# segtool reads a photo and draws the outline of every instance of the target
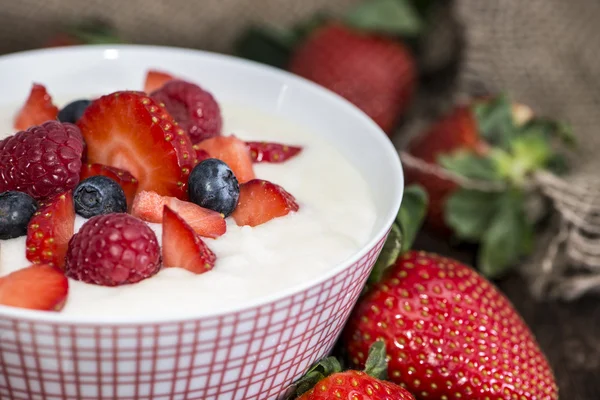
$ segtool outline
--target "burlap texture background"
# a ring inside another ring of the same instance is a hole
[[[600,136],[596,134],[600,123],[600,53],[597,49],[600,39],[600,1],[590,0],[453,0],[453,13],[465,28],[463,59],[454,94],[507,90],[516,99],[533,107],[537,113],[565,120],[573,125],[580,144],[575,160],[575,175],[596,174],[600,167]],[[4,53],[38,47],[46,37],[57,31],[66,23],[76,22],[83,17],[97,17],[111,22],[126,42],[182,46],[230,53],[233,40],[250,24],[264,24],[282,27],[320,11],[339,13],[362,0],[87,0],[0,0],[0,53]],[[432,50],[424,54],[420,64],[430,70],[447,62],[451,54],[456,52],[454,36],[460,29],[454,24],[448,24],[441,18],[428,42]],[[429,101],[436,93],[434,89],[421,98],[411,115],[420,119],[440,109]],[[528,262],[529,271],[538,274],[541,263],[541,255]]]

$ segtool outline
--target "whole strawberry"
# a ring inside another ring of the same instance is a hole
[[[366,400],[414,400],[413,396],[403,388],[393,383],[384,380],[386,375],[387,367],[384,342],[379,341],[374,343],[369,352],[369,356],[366,365],[365,371],[350,370],[342,372],[339,362],[333,357],[329,357],[321,361],[311,368],[306,375],[296,383],[296,389],[292,397],[301,400],[327,400],[331,399]]]
[[[294,50],[289,66],[290,71],[315,82],[337,93],[354,104],[368,115],[387,133],[392,132],[402,114],[406,111],[415,90],[417,76],[415,62],[410,52],[401,42],[375,34],[367,34],[358,30],[336,23],[330,23],[315,30]]]
[[[78,184],[82,164],[81,159],[83,152],[84,144],[80,130],[75,125],[56,121],[48,121],[15,134],[0,141],[0,192],[12,190],[21,191],[38,200],[47,198],[74,188]]]
[[[387,270],[381,282],[375,285],[358,304],[344,333],[344,339],[351,362],[357,366],[363,365],[370,345],[377,339],[384,340],[388,348],[390,380],[403,385],[419,399],[461,399],[478,400],[495,399],[558,400],[558,391],[552,372],[533,335],[507,299],[493,286],[470,268],[456,261],[433,254],[410,251],[399,258],[395,264]]]

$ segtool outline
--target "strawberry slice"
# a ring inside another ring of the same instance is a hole
[[[197,234],[206,237],[215,238],[220,236],[226,232],[226,223],[223,215],[217,212],[201,207],[194,203],[180,200],[174,197],[161,196],[154,192],[148,191],[142,191],[137,194],[134,200],[131,213],[135,216],[147,222],[161,223],[163,219],[163,210],[166,205],[180,215],[192,228]]]
[[[209,153],[205,150],[201,149],[198,144],[194,144],[193,147],[195,151],[197,162],[198,163],[199,163],[209,158],[211,158],[210,157]]]
[[[29,261],[35,264],[48,264],[54,267],[63,268],[65,263],[65,257],[69,241],[74,233],[75,214],[73,204],[72,192],[69,191],[55,197],[47,203],[40,204],[40,207],[31,219],[28,225],[26,243],[26,256]]]
[[[172,75],[165,72],[151,69],[147,73],[144,86],[144,91],[149,94],[154,91],[161,88],[164,84],[176,78]]]
[[[58,115],[59,109],[52,103],[52,99],[43,85],[34,83],[31,89],[29,96],[14,120],[14,129],[21,131],[25,130],[30,127],[35,125],[39,125],[49,120],[56,120]]]
[[[125,91],[103,96],[90,104],[78,123],[87,146],[87,161],[92,164],[97,163],[128,171],[139,180],[138,191],[150,190],[166,196],[173,196],[183,199],[187,199],[187,182],[190,171],[194,165],[195,153],[189,138],[183,130],[177,127],[174,120],[164,109],[143,93]]]
[[[197,274],[201,274],[210,270],[214,267],[216,256],[187,222],[168,206],[165,206],[163,211],[162,232],[162,253],[163,267],[167,268],[176,267],[183,268],[189,271]]]
[[[252,160],[257,163],[263,162],[274,163],[281,163],[292,158],[300,153],[302,149],[302,147],[270,142],[263,142],[251,141],[246,143],[250,151]]]
[[[227,164],[231,169],[240,183],[249,181],[255,178],[250,151],[244,142],[234,136],[219,136],[207,139],[197,144],[196,148],[204,150],[213,158],[218,158]]]
[[[240,186],[240,194],[238,204],[232,216],[237,225],[241,226],[245,225],[254,226],[260,225],[275,218],[284,216],[293,211],[298,211],[299,207],[294,197],[280,186],[269,181],[258,179],[254,179]]]
[[[69,285],[68,280],[62,272],[54,267],[44,264],[30,266],[26,268],[18,270],[4,277],[0,278],[0,304],[2,305],[42,311],[60,311],[63,307],[66,301],[69,289]]]
[[[128,172],[117,168],[99,164],[83,164],[80,175],[80,180],[83,180],[92,176],[102,175],[110,178],[116,181],[120,185],[124,192],[127,200],[128,209],[131,210],[132,204],[139,185],[138,180]]]

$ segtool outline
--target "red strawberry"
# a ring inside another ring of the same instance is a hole
[[[219,105],[212,95],[212,94],[196,85],[182,80],[172,80],[151,94],[152,98],[159,103],[163,103],[169,112],[179,124],[189,135],[193,143],[197,143],[205,139],[216,136],[221,135],[222,121],[221,111]]]
[[[362,33],[336,23],[330,23],[316,30],[295,50],[289,65],[290,71],[315,82],[337,93],[354,104],[369,116],[387,133],[391,134],[401,116],[406,110],[413,95],[417,78],[415,62],[413,57],[405,46],[396,40],[386,38],[381,36]]]
[[[224,234],[226,230],[226,223],[222,214],[199,206],[197,204],[185,201],[172,197],[161,196],[154,192],[146,191],[142,191],[135,196],[131,214],[147,222],[159,223],[163,221],[163,210],[166,205],[187,222],[197,234],[206,237],[215,238]]]
[[[107,166],[100,164],[85,164],[82,168],[80,176],[80,180],[83,180],[92,176],[100,175],[108,177],[116,181],[120,185],[124,192],[127,200],[128,208],[131,209],[135,195],[136,195],[139,183],[136,178],[132,176],[129,172],[113,167]]]
[[[160,268],[160,248],[154,231],[145,223],[130,214],[114,214],[100,215],[89,219],[73,237],[69,243],[65,267],[65,272],[68,277],[88,283],[105,286],[116,286],[137,283],[156,274]]]
[[[23,191],[38,200],[47,198],[73,188],[78,184],[84,145],[79,129],[75,125],[62,123],[55,121],[48,121],[39,126],[35,126],[6,138],[0,142],[0,192],[11,190]]]
[[[31,126],[38,125],[50,120],[56,120],[58,115],[59,109],[52,103],[52,99],[43,85],[34,83],[28,98],[15,118],[14,123],[14,129],[21,131],[25,130]]]
[[[258,163],[262,162],[275,163],[281,163],[289,159],[294,157],[300,153],[303,147],[295,146],[291,146],[277,143],[267,142],[258,142],[252,141],[246,143],[249,149],[253,161]]]
[[[253,164],[249,149],[244,142],[234,136],[221,136],[208,139],[201,142],[196,146],[197,149],[204,150],[213,158],[218,158],[227,164],[234,173],[240,184],[251,180],[255,178],[255,174],[253,168]]]
[[[193,147],[195,151],[196,155],[197,162],[199,163],[209,158],[210,158],[210,156],[207,151],[200,148],[198,144],[194,144]]]
[[[210,270],[214,267],[216,259],[215,255],[188,223],[169,207],[165,206],[162,225],[163,229],[162,234],[162,252],[163,264],[164,268],[175,267],[183,268],[196,274],[201,274]]]
[[[86,110],[78,123],[87,146],[87,159],[89,163],[97,163],[121,169],[129,172],[139,180],[138,190],[152,190],[162,195],[173,196],[183,199],[187,198],[187,180],[194,163],[195,154],[188,136],[183,130],[177,127],[172,117],[161,107],[143,93],[135,92],[118,92],[96,99]]]
[[[175,78],[171,75],[167,73],[160,71],[151,69],[147,73],[144,86],[144,91],[149,94],[159,89],[167,83]]]
[[[378,338],[386,341],[389,357],[389,376],[392,381],[403,384],[420,399],[510,399],[545,400],[558,399],[557,388],[552,372],[533,335],[508,300],[489,282],[470,268],[456,261],[433,254],[412,251],[403,255],[386,273],[382,281],[374,286],[358,304],[350,319],[344,335],[349,356],[355,365],[362,365],[370,345]]]
[[[75,215],[73,204],[72,192],[67,192],[56,197],[48,203],[39,205],[41,206],[31,219],[28,225],[26,244],[26,256],[29,261],[36,264],[47,264],[63,269],[65,262],[65,255],[67,251],[68,243],[74,233]]]
[[[69,289],[68,280],[60,270],[48,265],[41,264],[39,265],[33,265],[23,269],[18,270],[4,277],[0,278],[0,305],[9,306],[42,311],[60,311],[63,307],[66,301]]]
[[[284,216],[292,212],[298,211],[299,207],[293,196],[280,186],[265,180],[254,179],[240,186],[240,192],[238,204],[232,216],[238,226],[244,225],[255,226],[265,223],[275,218]]]

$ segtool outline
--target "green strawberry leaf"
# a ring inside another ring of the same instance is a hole
[[[65,32],[86,44],[108,44],[123,43],[122,39],[117,34],[114,29],[109,23],[99,20],[93,19],[69,26]]]
[[[365,31],[404,36],[416,36],[420,34],[424,27],[424,22],[410,0],[368,0],[360,4],[349,13],[345,19],[346,23],[351,26]]]
[[[278,32],[274,30],[262,29],[264,28],[251,27],[241,35],[234,45],[235,54],[239,56],[250,60],[259,62],[279,68],[286,68],[291,53],[291,44],[293,41],[293,36],[284,32]]]
[[[321,380],[335,373],[341,372],[342,368],[338,360],[334,357],[328,357],[319,361],[312,366],[305,375],[298,380],[294,385],[294,390],[292,396],[289,398],[297,398],[314,387]]]
[[[517,131],[514,122],[512,111],[512,104],[507,95],[501,95],[489,101],[476,102],[473,107],[474,114],[477,121],[480,135],[490,144],[494,146],[498,146],[504,149],[508,149],[510,141],[516,134]]]
[[[545,137],[549,140],[558,139],[564,144],[571,148],[575,147],[577,141],[571,126],[564,122],[541,118],[535,118],[528,122],[521,128],[521,132],[526,133],[537,132]]]
[[[533,228],[527,221],[523,207],[524,201],[524,196],[522,192],[512,188],[498,199],[498,210],[490,222],[489,227],[484,234],[478,256],[478,267],[484,276],[494,279],[503,275],[524,255],[530,250],[533,239]]]
[[[379,282],[382,278],[384,273],[390,266],[394,264],[401,252],[402,246],[402,233],[398,223],[393,223],[390,232],[382,249],[376,261],[372,271],[368,279],[368,283],[374,283]]]
[[[403,200],[396,220],[402,233],[402,245],[401,252],[406,252],[411,248],[422,225],[426,214],[428,203],[428,196],[426,191],[420,185],[409,185],[404,188]]]
[[[461,189],[454,192],[447,200],[445,206],[445,216],[446,222],[460,239],[476,242],[480,241],[485,233],[497,209],[497,193],[485,192],[465,189]]]
[[[365,364],[365,368],[364,372],[368,375],[381,380],[386,380],[388,377],[388,364],[387,359],[385,342],[382,340],[377,340],[371,345],[367,359]]]
[[[493,160],[487,157],[479,156],[467,150],[458,150],[451,154],[446,154],[438,156],[438,164],[450,171],[467,178],[490,181],[497,181],[501,179],[500,175]]]
[[[553,152],[549,142],[545,136],[539,132],[531,131],[527,132],[524,132],[520,135],[512,139],[510,143],[513,156],[518,167],[522,169],[526,172],[530,172],[543,167],[551,157]]]

